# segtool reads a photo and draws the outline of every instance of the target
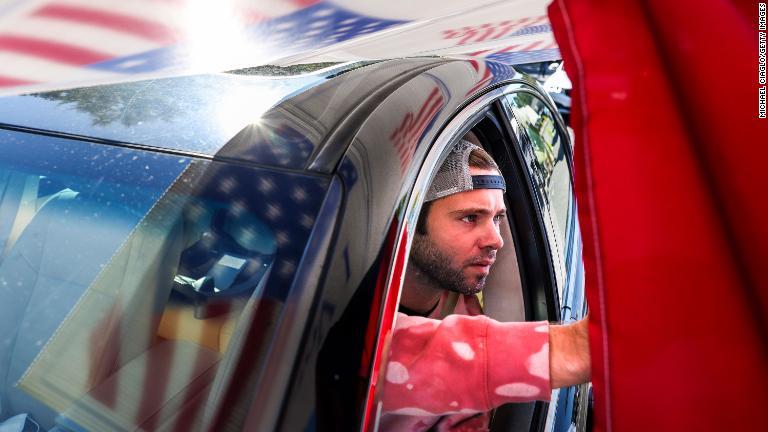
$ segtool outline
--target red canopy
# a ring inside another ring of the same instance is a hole
[[[757,2],[628,0],[555,0],[549,10],[554,32],[574,86],[573,126],[576,134],[576,182],[585,247],[597,430],[765,430],[765,415],[768,404],[768,217],[768,119],[758,119],[758,10]]]

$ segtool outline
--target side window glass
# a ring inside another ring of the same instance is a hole
[[[562,300],[564,287],[571,282],[566,281],[566,272],[573,253],[568,246],[570,242],[569,236],[573,234],[574,214],[574,207],[571,174],[566,153],[566,141],[559,133],[554,114],[542,100],[530,93],[518,92],[505,97],[504,105],[508,115],[519,123],[521,130],[522,149],[536,197],[542,210],[545,225],[552,249],[559,294]]]

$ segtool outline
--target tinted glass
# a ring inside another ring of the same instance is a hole
[[[16,133],[0,132],[0,430],[18,423],[42,430],[58,427],[67,430],[202,430],[222,403],[222,395],[233,378],[233,366],[243,350],[243,336],[252,322],[261,323],[263,345],[247,347],[259,354],[270,339],[270,325],[280,316],[327,184],[324,179],[221,164],[168,155]]]
[[[529,165],[529,171],[539,204],[544,211],[545,223],[556,266],[559,293],[562,299],[565,284],[565,269],[569,260],[567,255],[572,254],[569,247],[568,232],[574,221],[573,195],[570,170],[565,149],[565,141],[559,134],[554,114],[542,100],[530,93],[518,92],[506,97],[507,108],[511,110],[525,133],[523,137],[523,151],[526,161]]]
[[[583,288],[584,282],[584,272],[582,260],[582,244],[565,145],[566,140],[557,129],[554,114],[545,103],[530,93],[517,93],[506,97],[505,107],[522,128],[520,139],[524,156],[540,207],[552,252],[559,299],[560,321],[568,321],[583,318],[586,311]],[[548,414],[553,430],[575,430],[579,417],[576,413],[582,408],[574,405],[574,401],[586,392],[586,386],[562,388],[554,390]]]

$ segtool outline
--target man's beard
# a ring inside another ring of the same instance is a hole
[[[484,287],[488,275],[478,275],[474,280],[468,281],[463,271],[466,266],[479,262],[484,259],[495,259],[496,250],[491,250],[486,254],[474,257],[466,261],[457,269],[451,266],[452,258],[442,251],[429,239],[428,235],[415,234],[410,255],[410,262],[426,276],[434,282],[436,288],[452,291],[467,295],[478,294]]]

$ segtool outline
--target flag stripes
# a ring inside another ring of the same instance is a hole
[[[390,136],[399,158],[401,167],[401,171],[404,171],[413,155],[417,141],[433,118],[445,106],[445,99],[437,86],[435,87],[421,106],[415,116],[411,111],[406,114],[400,124],[393,132]]]
[[[163,44],[175,42],[179,39],[179,31],[159,22],[139,18],[124,14],[101,10],[90,7],[56,4],[48,4],[31,15],[36,16],[74,22],[79,24],[105,28],[126,33]]]
[[[476,26],[467,26],[456,29],[443,30],[443,39],[459,39],[456,45],[462,45],[495,40],[507,37],[538,33],[551,32],[551,27],[546,16],[540,16],[511,21],[504,21],[497,23],[487,23]]]
[[[111,57],[110,55],[102,52],[87,48],[70,45],[49,40],[45,40],[24,36],[4,35],[0,35],[0,51],[13,52],[42,58],[57,62],[73,65],[78,65],[103,61]]]

